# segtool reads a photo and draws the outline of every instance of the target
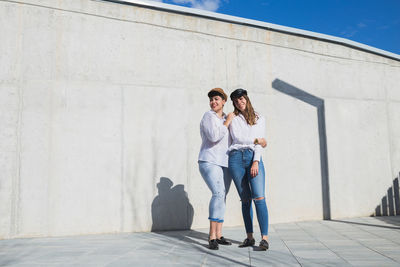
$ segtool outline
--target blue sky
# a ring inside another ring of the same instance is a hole
[[[349,39],[364,44],[391,52],[400,55],[400,0],[156,0],[154,1],[200,9],[277,24]]]

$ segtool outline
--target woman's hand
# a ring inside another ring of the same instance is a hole
[[[234,118],[236,115],[232,112],[228,114],[224,123],[225,126],[228,127],[229,127],[229,126],[231,122]]]
[[[265,138],[256,138],[254,142],[254,144],[258,144],[262,146],[264,149],[267,145],[267,140],[266,142]]]
[[[251,177],[254,177],[258,175],[259,167],[259,162],[257,161],[253,161],[250,171]]]

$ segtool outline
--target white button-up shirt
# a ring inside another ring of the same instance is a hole
[[[265,138],[265,118],[259,115],[258,114],[258,119],[254,125],[249,125],[242,114],[240,114],[234,118],[231,123],[229,127],[230,132],[232,140],[232,142],[229,148],[229,151],[235,150],[246,149],[250,149],[254,151],[254,156],[253,161],[259,161],[261,157],[262,147],[261,145],[255,145],[254,142],[256,138]]]
[[[224,113],[221,119],[214,111],[210,110],[204,114],[202,119],[200,123],[200,131],[202,142],[198,159],[200,161],[204,161],[208,162],[224,167],[228,167],[228,148],[230,144],[229,130],[224,124],[226,117]]]

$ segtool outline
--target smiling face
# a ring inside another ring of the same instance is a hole
[[[222,111],[224,105],[226,101],[222,99],[222,97],[217,95],[216,96],[210,97],[210,107],[213,111],[217,113],[221,111]]]
[[[238,98],[235,98],[233,102],[234,102],[235,107],[241,112],[244,112],[246,108],[247,101],[245,97],[243,96],[242,96]]]

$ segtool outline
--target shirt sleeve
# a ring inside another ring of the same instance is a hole
[[[265,121],[264,117],[260,116],[258,120],[256,126],[256,138],[265,138]],[[257,144],[259,145],[255,145],[254,150],[254,156],[253,161],[260,161],[261,157],[262,149],[263,149],[261,145]]]
[[[254,154],[253,161],[260,161],[261,157],[262,149],[263,149],[261,145],[257,144],[256,146],[255,144],[254,150]]]
[[[206,113],[203,118],[201,122],[201,129],[208,140],[215,143],[216,142],[220,141],[228,132],[228,128],[214,115],[209,113]]]
[[[265,129],[266,128],[265,125],[265,118],[261,116],[258,120],[257,122],[256,129],[256,138],[265,138],[266,134]]]

